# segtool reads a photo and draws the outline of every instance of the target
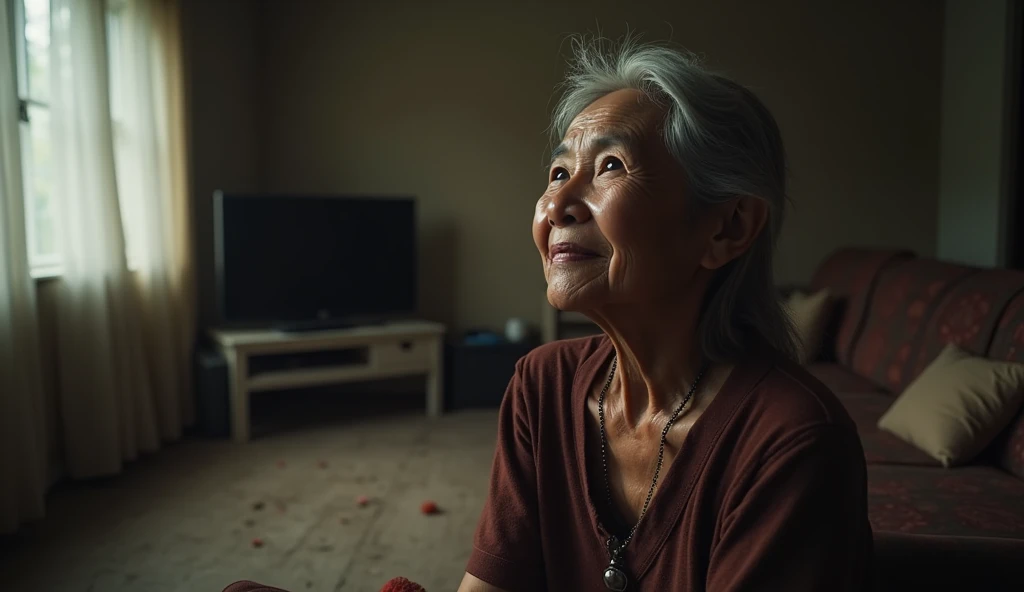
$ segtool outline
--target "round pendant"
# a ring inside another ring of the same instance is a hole
[[[628,586],[628,579],[624,571],[613,564],[607,567],[603,575],[603,580],[607,589],[616,592],[624,592]]]

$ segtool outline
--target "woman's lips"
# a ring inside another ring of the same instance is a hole
[[[600,257],[597,253],[574,243],[566,242],[562,242],[551,246],[549,249],[549,259],[553,262],[559,263],[584,261],[594,259]]]

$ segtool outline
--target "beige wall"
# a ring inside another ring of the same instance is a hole
[[[1010,173],[1009,150],[1013,127],[1009,124],[1015,104],[1010,91],[1018,73],[1011,42],[1012,9],[1010,0],[988,0],[977,2],[947,0],[945,21],[938,238],[937,253],[940,258],[981,266],[997,266],[1006,264],[1009,227]]]
[[[192,191],[198,265],[199,311],[200,326],[208,326],[213,318],[213,240],[212,193],[219,189],[242,191],[258,191],[257,154],[261,123],[265,116],[261,111],[259,94],[264,91],[259,82],[261,63],[257,33],[258,3],[250,0],[183,0],[182,15],[187,86],[186,106],[190,123],[188,156]]]
[[[754,88],[778,117],[790,153],[794,207],[782,236],[777,270],[780,282],[806,281],[820,259],[837,246],[853,244],[903,246],[931,255],[935,250],[942,5],[935,2],[796,2],[640,1],[628,3],[573,0],[562,2],[290,2],[265,0],[258,9],[255,57],[234,55],[245,67],[258,59],[256,104],[246,100],[252,80],[231,78],[228,93],[209,99],[226,81],[213,79],[214,66],[206,63],[208,89],[197,85],[192,96],[206,116],[195,120],[194,157],[199,195],[212,187],[215,167],[198,161],[223,157],[224,137],[216,149],[202,144],[201,136],[219,136],[226,117],[239,126],[252,108],[257,112],[256,131],[241,134],[258,142],[255,169],[263,190],[415,194],[420,202],[423,313],[463,329],[480,325],[498,328],[509,315],[539,320],[544,281],[528,229],[534,203],[544,185],[547,117],[563,66],[565,34],[601,28],[608,36],[619,36],[626,23],[650,39],[670,38],[708,56],[710,63]],[[193,46],[229,44],[207,31]],[[234,42],[249,40],[248,33],[217,31]],[[241,174],[233,182],[243,185],[253,179]],[[198,224],[200,234],[210,230],[207,222]]]

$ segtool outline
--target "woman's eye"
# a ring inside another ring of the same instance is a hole
[[[604,162],[601,168],[601,172],[607,172],[622,169],[625,167],[621,160],[615,157],[608,157]]]
[[[554,181],[561,181],[568,180],[569,176],[568,172],[563,168],[558,167],[552,171],[551,180]]]

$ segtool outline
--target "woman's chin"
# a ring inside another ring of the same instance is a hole
[[[553,285],[549,284],[547,291],[547,298],[549,303],[555,308],[562,311],[571,312],[585,312],[593,307],[592,298],[588,297],[586,291],[561,289]]]
[[[609,295],[607,274],[591,270],[569,269],[552,266],[547,269],[547,299],[552,306],[563,311],[584,312],[599,307],[608,300]]]

